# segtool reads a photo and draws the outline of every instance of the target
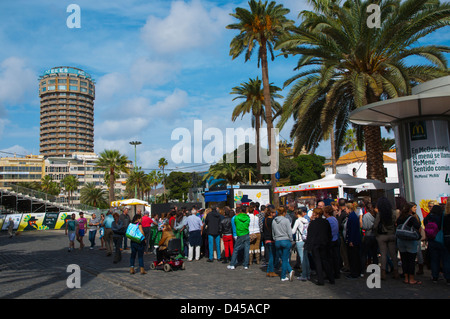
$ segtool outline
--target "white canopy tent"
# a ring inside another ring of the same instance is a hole
[[[275,193],[279,193],[281,197],[291,192],[304,191],[311,191],[316,190],[338,188],[338,198],[344,198],[344,188],[350,188],[354,189],[358,192],[369,190],[390,190],[398,188],[398,183],[383,183],[377,180],[357,178],[347,174],[332,174],[324,177],[324,178],[293,186],[284,186],[275,188]]]
[[[133,198],[134,199],[128,199],[116,201],[111,202],[111,207],[115,207],[119,208],[120,207],[125,207],[129,206],[134,207],[132,216],[137,213],[137,209],[141,209],[143,214],[145,210],[151,212],[151,206],[148,202],[141,200]]]

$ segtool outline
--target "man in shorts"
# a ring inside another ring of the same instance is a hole
[[[66,225],[65,234],[68,235],[69,241],[69,247],[68,252],[71,252],[75,247],[74,242],[76,235],[76,234],[78,231],[78,222],[75,218],[75,214],[72,214],[70,219],[67,219],[66,221]]]
[[[78,225],[77,240],[80,244],[80,249],[82,249],[84,247],[83,238],[85,234],[87,227],[87,220],[88,219],[84,218],[84,214],[81,212],[79,213],[80,217],[77,221],[78,221]]]

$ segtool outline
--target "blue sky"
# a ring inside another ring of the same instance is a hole
[[[0,1],[0,151],[22,154],[39,154],[39,111],[38,78],[45,70],[58,66],[78,67],[91,74],[96,83],[94,151],[98,154],[105,149],[118,149],[134,160],[134,147],[128,143],[136,139],[142,142],[138,149],[138,165],[144,168],[156,168],[158,159],[165,156],[169,161],[168,167],[173,169],[184,166],[171,162],[171,150],[178,141],[171,140],[171,135],[175,128],[186,128],[192,131],[194,120],[202,120],[203,128],[213,127],[222,129],[250,126],[250,117],[232,123],[231,113],[236,103],[230,93],[233,87],[262,74],[254,59],[244,64],[243,58],[232,60],[229,54],[229,43],[237,33],[224,27],[234,21],[230,15],[236,7],[247,7],[247,1],[223,1],[201,0],[168,1],[156,0],[124,0],[68,1],[56,0],[24,1]],[[270,63],[270,81],[281,88],[286,79],[292,76],[298,58],[279,58]],[[69,29],[65,23],[69,14],[66,9],[73,2],[81,7],[81,29]],[[297,21],[298,12],[308,8],[306,0],[281,0],[277,1],[291,10],[290,18]],[[450,45],[449,29],[427,37],[429,43]],[[325,156],[330,154],[329,143],[322,143],[316,153]],[[287,140],[292,123],[288,123],[280,135]],[[207,165],[195,169],[206,169]]]

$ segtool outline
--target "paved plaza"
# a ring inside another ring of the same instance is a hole
[[[68,240],[63,231],[58,230],[22,232],[10,239],[5,232],[0,233],[0,298],[10,299],[160,299],[241,300],[326,299],[450,299],[450,288],[443,279],[436,284],[431,283],[429,270],[425,268],[425,274],[417,277],[424,282],[419,286],[405,285],[402,281],[389,278],[381,283],[381,288],[368,288],[366,282],[367,277],[350,280],[343,276],[333,285],[327,283],[323,286],[318,286],[311,282],[302,282],[296,279],[292,282],[282,282],[277,278],[269,278],[265,276],[265,268],[253,264],[248,270],[238,267],[234,270],[229,270],[220,262],[208,263],[205,258],[198,261],[186,262],[186,269],[168,272],[161,270],[149,270],[150,261],[156,259],[153,254],[144,255],[147,274],[129,275],[129,262],[130,250],[124,251],[122,261],[113,265],[113,257],[107,257],[105,250],[99,250],[99,246],[92,250],[88,248],[68,252]],[[67,288],[67,279],[71,274],[66,268],[74,263],[81,268],[81,288]],[[96,243],[100,245],[100,241],[97,236]]]

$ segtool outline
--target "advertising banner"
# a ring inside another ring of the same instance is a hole
[[[4,214],[0,215],[0,224],[1,230],[7,230],[9,223],[9,218],[12,218],[14,222],[14,230],[17,230],[19,226],[21,220],[22,214]]]
[[[241,201],[242,204],[247,205],[251,202],[257,202],[261,205],[266,205],[270,204],[270,190],[268,189],[247,189],[239,188],[241,189],[236,189],[234,192],[234,202]]]
[[[22,218],[20,224],[17,231],[38,230],[44,230],[49,228],[43,224],[45,213],[29,213],[27,214],[22,214]]]
[[[412,180],[414,187],[414,194],[415,202],[418,206],[417,213],[423,220],[429,212],[428,205],[429,200],[436,200],[441,204],[443,198],[450,196],[450,153],[449,126],[447,121],[431,120],[425,121],[417,121],[409,123],[410,154],[412,171]]]

